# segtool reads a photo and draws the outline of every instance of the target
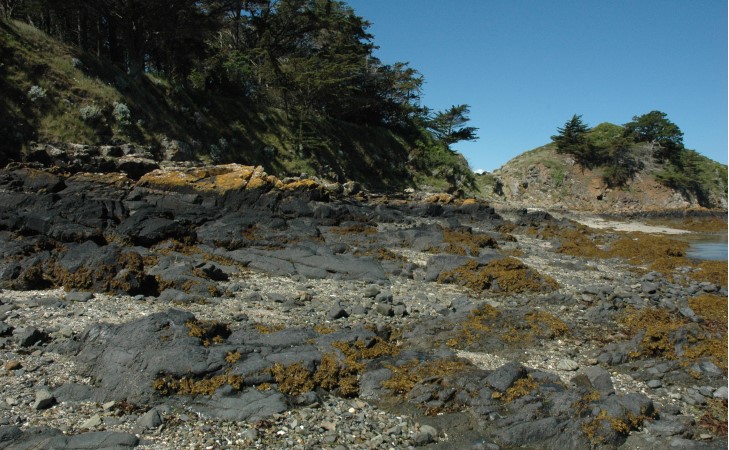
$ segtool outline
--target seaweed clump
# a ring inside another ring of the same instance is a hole
[[[508,294],[531,292],[549,292],[558,288],[558,283],[550,277],[539,273],[516,258],[508,257],[500,259],[493,260],[484,265],[475,260],[470,260],[465,264],[452,270],[442,272],[437,279],[440,283],[463,285],[477,292],[488,290],[499,293]]]
[[[644,334],[640,343],[640,352],[632,352],[631,357],[637,357],[641,354],[648,356],[658,356],[670,359],[676,359],[675,341],[677,331],[687,324],[687,321],[664,309],[650,308],[646,308],[638,312],[632,309],[628,309],[627,313],[623,318],[622,322],[628,329],[630,335],[634,336],[641,332]]]
[[[636,416],[628,412],[625,418],[620,418],[610,415],[608,411],[600,409],[599,413],[582,423],[582,430],[594,445],[607,444],[611,436],[627,436],[631,430],[636,430],[640,429],[645,421],[653,418],[654,414],[641,414]]]
[[[185,322],[185,325],[188,329],[188,335],[194,337],[199,338],[202,344],[207,347],[214,343],[217,344],[224,342],[231,334],[230,326],[227,324],[216,321],[202,321],[195,319]]]
[[[628,330],[629,336],[636,336],[642,333],[639,349],[629,355],[634,358],[642,356],[661,357],[668,359],[679,359],[686,363],[708,357],[718,366],[727,371],[726,322],[727,318],[726,299],[712,295],[703,295],[689,300],[689,304],[696,314],[704,320],[701,324],[694,323],[664,309],[648,308],[638,311],[629,308],[621,322]]]
[[[543,225],[538,228],[534,227],[528,227],[527,233],[543,240],[554,239],[559,240],[559,246],[556,252],[573,256],[588,257],[605,257],[607,256],[603,250],[599,248],[596,242],[599,234],[587,227],[578,223],[570,222],[570,226],[558,226],[554,224]]]
[[[439,379],[450,375],[463,372],[467,368],[472,367],[471,364],[461,359],[439,359],[423,362],[412,360],[399,366],[389,365],[386,367],[392,371],[392,376],[381,383],[382,387],[390,390],[396,395],[405,395],[413,389],[415,385],[428,379],[435,378]]]
[[[239,375],[223,374],[197,380],[185,377],[178,378],[170,376],[164,376],[156,379],[153,383],[154,389],[163,395],[169,395],[173,394],[182,395],[211,395],[219,388],[226,385],[230,385],[234,390],[240,390],[243,383],[243,377]]]
[[[477,256],[482,248],[491,248],[495,249],[499,248],[496,240],[492,237],[483,233],[474,233],[470,228],[461,228],[457,229],[443,229],[444,242],[446,245],[445,252],[458,255],[468,255]]]
[[[324,353],[315,371],[310,371],[301,363],[295,363],[288,366],[276,364],[269,371],[278,385],[278,390],[283,393],[295,396],[319,388],[334,392],[344,397],[353,397],[359,393],[359,375],[365,370],[365,361],[384,356],[394,356],[400,351],[394,343],[376,337],[368,342],[358,340],[352,343],[338,341],[330,344],[344,354],[344,360],[340,361],[334,353]]]
[[[506,390],[503,394],[495,391],[492,397],[500,399],[503,403],[510,403],[517,399],[528,395],[537,390],[539,386],[537,382],[529,376],[527,377],[516,380],[513,385]]]
[[[504,313],[485,303],[483,306],[470,312],[465,321],[459,324],[455,335],[446,341],[447,345],[453,348],[467,348],[485,339],[495,339],[505,344],[517,345],[533,342],[537,339],[552,339],[571,336],[571,332],[567,324],[563,321],[549,312],[543,311],[514,312],[510,314]]]

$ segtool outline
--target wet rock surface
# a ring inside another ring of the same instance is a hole
[[[623,236],[607,233],[594,235],[570,221],[524,210],[499,214],[486,204],[440,196],[418,200],[360,196],[340,198],[308,179],[277,180],[257,168],[242,166],[144,168],[126,161],[135,173],[86,174],[79,164],[52,171],[21,165],[0,170],[0,373],[4,387],[0,405],[0,446],[6,448],[448,448],[726,448],[726,280],[701,279],[703,267],[674,265],[663,272],[627,258],[595,256],[619,245]]]

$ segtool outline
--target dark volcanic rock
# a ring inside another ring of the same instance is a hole
[[[165,217],[154,211],[150,210],[136,211],[136,213],[119,224],[114,233],[123,238],[128,238],[133,245],[150,246],[163,240],[172,238],[182,241],[195,241],[195,235],[186,223]]]
[[[120,292],[132,294],[143,294],[148,295],[156,292],[156,282],[145,274],[143,257],[137,252],[130,249],[126,249],[115,244],[100,246],[91,241],[87,241],[82,244],[71,246],[54,264],[50,264],[49,271],[56,284],[71,289],[92,290],[96,292]]]
[[[9,450],[32,449],[85,450],[118,450],[136,447],[139,443],[139,439],[132,434],[119,432],[105,431],[91,432],[74,435],[65,435],[60,430],[44,427],[30,428],[24,431],[14,426],[1,426],[0,431],[0,446]]]
[[[88,329],[75,341],[63,344],[59,350],[75,353],[84,373],[92,377],[98,389],[94,397],[101,401],[126,399],[131,402],[140,403],[149,403],[154,395],[153,381],[162,375],[201,377],[215,369],[208,362],[208,348],[204,347],[197,338],[191,336],[185,323],[195,320],[192,314],[176,310],[171,310],[165,313],[157,313],[132,322],[120,325],[99,324]]]
[[[276,275],[302,275],[308,278],[317,279],[329,278],[340,279],[353,279],[367,281],[382,281],[387,280],[387,276],[377,260],[367,257],[358,257],[346,254],[334,254],[328,247],[313,245],[297,245],[279,250],[248,249],[222,253],[231,259],[252,268]]]
[[[510,362],[493,371],[485,380],[489,385],[502,392],[506,391],[510,387],[512,386],[515,381],[526,376],[528,371],[520,364],[516,362]]]
[[[238,421],[246,420],[251,421],[261,420],[274,414],[281,413],[288,409],[285,399],[283,395],[275,391],[267,392],[262,392],[254,388],[250,388],[235,397],[228,397],[216,394],[210,398],[196,398],[193,404],[193,408],[205,416],[214,417],[225,420]]]

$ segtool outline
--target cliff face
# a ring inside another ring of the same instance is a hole
[[[712,177],[704,181],[702,191],[673,189],[658,181],[656,175],[664,168],[644,157],[644,168],[622,188],[610,188],[604,180],[602,168],[589,169],[581,166],[569,155],[556,153],[552,144],[525,153],[513,159],[492,174],[491,186],[486,186],[487,195],[493,200],[528,207],[550,208],[604,212],[702,208],[727,209],[726,166],[706,160],[716,166]]]
[[[355,121],[348,122],[321,114],[310,117],[303,123],[282,109],[246,97],[201,91],[186,83],[165,79],[149,72],[140,79],[131,77],[110,62],[79,51],[22,22],[0,20],[0,168],[11,162],[59,163],[58,157],[81,163],[80,170],[107,171],[119,170],[137,178],[163,161],[220,164],[236,163],[264,167],[267,172],[280,177],[297,176],[303,173],[338,182],[354,182],[371,190],[392,191],[423,185],[438,190],[451,190],[470,183],[472,175],[463,157],[450,151],[423,126],[368,126]]]

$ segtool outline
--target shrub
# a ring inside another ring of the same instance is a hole
[[[80,108],[79,111],[81,118],[84,122],[92,122],[97,120],[101,118],[102,113],[101,108],[94,104],[90,104],[92,105],[87,105]]]
[[[37,85],[34,85],[28,90],[27,95],[28,99],[32,102],[35,102],[46,97],[46,90],[41,87]]]
[[[122,103],[115,102],[112,113],[115,119],[119,124],[123,126],[127,126],[131,125],[131,112],[126,104]]]

